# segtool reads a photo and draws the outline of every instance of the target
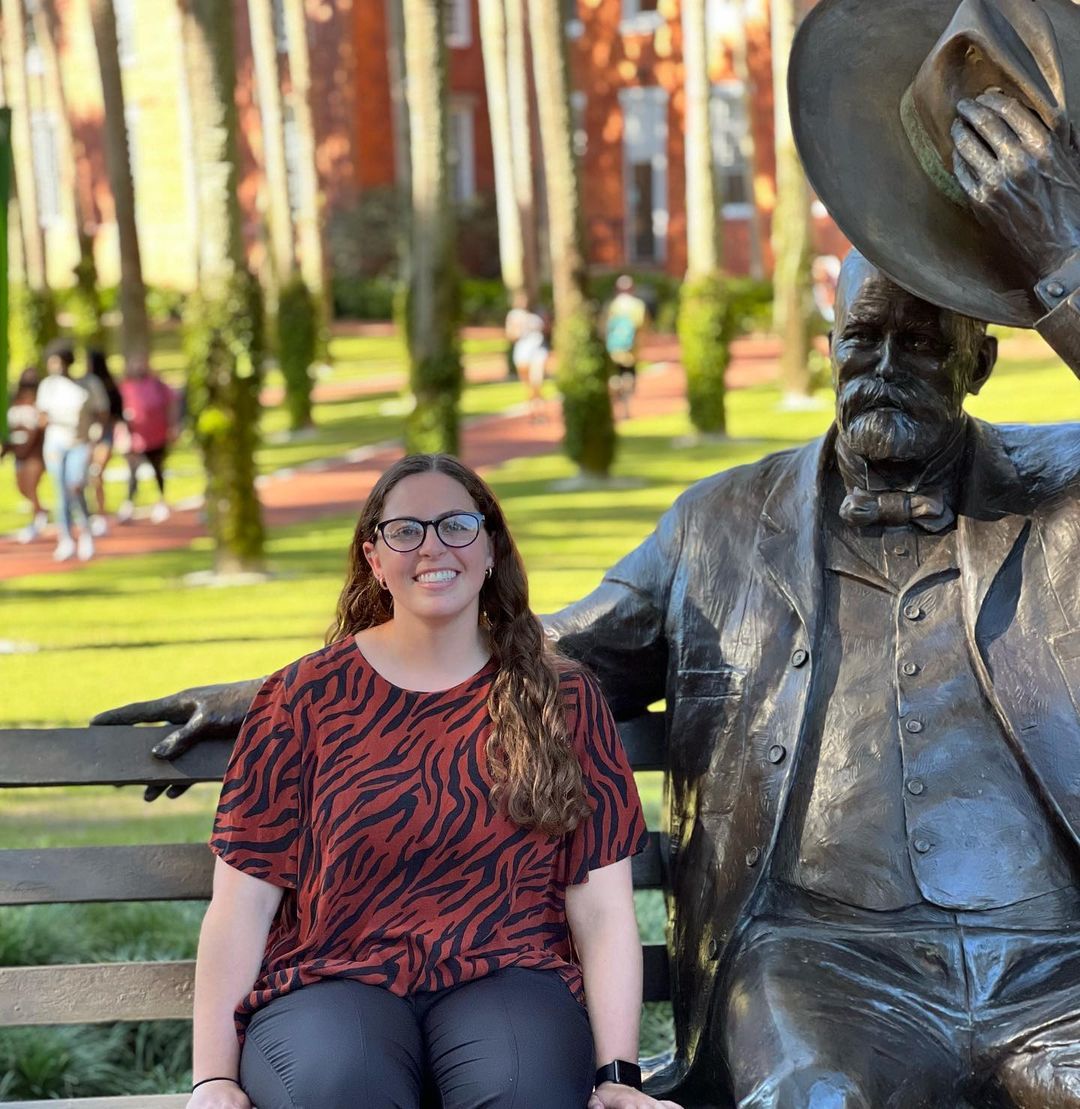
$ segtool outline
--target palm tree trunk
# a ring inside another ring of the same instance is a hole
[[[441,0],[403,0],[407,98],[410,120],[411,210],[406,329],[411,384],[416,402],[406,426],[406,447],[411,451],[457,452],[459,443],[459,403],[463,380],[458,332],[460,293],[456,257],[456,233],[448,173],[447,64],[445,42],[445,10]]]
[[[125,113],[125,101],[120,67],[115,16],[112,0],[91,0],[90,11],[103,91],[106,166],[113,198],[118,234],[120,261],[121,350],[126,362],[149,360],[151,348],[151,330],[146,304],[146,292],[141,265],[141,253],[136,218],[135,195]]]
[[[808,397],[811,390],[809,359],[812,310],[810,190],[795,147],[788,110],[786,72],[798,16],[797,0],[772,0],[772,56],[775,115],[775,136],[777,191],[772,230],[775,293],[774,322],[782,341],[781,367],[781,385],[786,398]]]
[[[754,100],[748,56],[748,25],[750,18],[750,4],[745,0],[739,5],[739,30],[733,49],[733,70],[742,87],[742,97],[746,126],[741,145],[745,168],[745,188],[750,208],[748,223],[749,251],[749,273],[754,278],[760,280],[765,278],[766,270],[763,246],[764,238],[761,213],[756,200],[755,182],[757,163],[757,151],[754,138],[753,123]]]
[[[596,312],[587,295],[587,272],[581,214],[580,185],[574,149],[569,70],[563,24],[562,5],[548,0],[533,0],[528,9],[537,87],[543,91],[538,103],[548,206],[549,238],[556,324],[555,349],[559,359],[558,384],[562,394],[565,430],[564,449],[585,475],[601,477],[608,475],[615,455],[616,440],[608,383],[612,367],[597,332]]]
[[[23,170],[18,176],[17,193],[23,237],[25,267],[28,287],[35,292],[48,289],[45,236],[40,221],[37,185],[33,169],[34,164],[30,121],[31,99],[25,63],[26,51],[25,12],[22,0],[2,0],[0,4],[3,20],[2,44],[7,85],[8,104],[12,109],[12,124],[11,135],[13,164]]]
[[[402,194],[407,196],[411,193],[410,136],[408,107],[405,94],[404,19],[401,0],[384,0],[388,33],[387,50],[387,60],[392,110],[392,125],[394,145],[395,183]],[[402,243],[402,254],[408,248]]]
[[[206,503],[209,527],[215,546],[215,566],[219,573],[243,572],[260,568],[264,539],[261,509],[255,490],[255,451],[258,429],[262,352],[261,293],[245,262],[237,187],[237,111],[235,101],[235,58],[232,6],[216,0],[180,0],[182,35],[198,177],[200,291],[189,300],[186,316],[186,350],[189,360],[189,408],[196,414],[195,433],[202,452],[207,480]]]
[[[0,406],[0,440],[6,440],[8,435],[7,412],[9,351],[8,346],[8,215],[10,188],[11,149],[10,142],[11,109],[4,107],[0,109],[0,398],[3,402]]]
[[[248,7],[250,33],[262,134],[263,164],[266,184],[271,263],[269,270],[271,275],[270,290],[273,296],[273,304],[267,304],[271,314],[276,311],[276,299],[281,283],[288,279],[294,269],[295,259],[287,177],[280,78],[277,59],[278,51],[272,16],[272,0],[249,0]]]
[[[507,92],[511,134],[521,136],[520,142],[513,145],[511,163],[514,190],[522,241],[522,256],[524,293],[530,305],[535,305],[539,298],[539,249],[532,149],[528,137],[532,135],[529,78],[529,54],[526,41],[524,0],[504,0],[505,10],[507,70],[508,83]]]
[[[684,53],[686,210],[687,216],[687,275],[681,290],[678,329],[687,385],[690,420],[699,432],[722,436],[726,431],[725,374],[729,360],[731,331],[726,286],[721,275],[720,208],[714,166],[710,112],[711,86],[708,70],[708,34],[706,0],[683,0],[682,12]]]

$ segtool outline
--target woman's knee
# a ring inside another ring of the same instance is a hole
[[[404,1109],[418,1104],[422,1080],[422,1048],[419,1029],[409,1003],[381,988],[337,979],[305,987],[269,1004],[251,1019],[241,1059],[241,1080],[252,1102],[261,1109],[350,1109],[360,1102],[375,1109]]]
[[[595,1067],[591,1033],[585,1012],[556,973],[512,968],[460,986],[431,1006],[423,1021],[430,1066],[442,1098],[443,1109],[531,1109],[542,1104],[546,1109],[584,1109],[591,1089]]]

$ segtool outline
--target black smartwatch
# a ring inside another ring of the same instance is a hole
[[[641,1068],[635,1063],[617,1059],[597,1069],[593,1085],[597,1087],[606,1082],[611,1082],[623,1085],[640,1091],[642,1087]]]

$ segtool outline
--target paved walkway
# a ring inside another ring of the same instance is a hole
[[[268,529],[356,511],[379,475],[403,453],[399,442],[370,445],[341,458],[323,460],[261,477],[258,486]],[[548,403],[548,419],[536,423],[521,409],[472,420],[464,425],[462,457],[467,464],[483,471],[513,458],[529,457],[557,450],[563,433],[557,400]],[[109,533],[96,541],[96,560],[183,548],[205,533],[197,506],[175,511],[167,522],[155,525],[142,515],[122,526],[111,525]],[[634,416],[655,416],[683,410],[685,403],[685,381],[674,336],[654,335],[647,338],[642,361],[652,364],[641,376],[632,407]],[[0,537],[0,582],[34,574],[76,570],[85,565],[74,560],[59,564],[51,559],[55,540],[51,530],[29,545],[21,545],[8,537]],[[741,387],[775,375],[778,346],[774,341],[755,339],[736,343],[728,376],[731,387]],[[404,380],[399,376],[320,385],[314,390],[317,402],[398,388]],[[499,380],[506,370],[498,358],[475,360],[468,377],[472,381]],[[272,391],[266,403],[275,403]]]

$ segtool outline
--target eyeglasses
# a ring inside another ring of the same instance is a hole
[[[428,526],[433,527],[437,536],[446,547],[461,548],[471,545],[476,539],[485,521],[483,514],[470,512],[448,512],[428,521],[410,517],[395,518],[381,522],[375,526],[376,537],[380,535],[390,549],[399,553],[408,553],[420,547],[425,540]]]

